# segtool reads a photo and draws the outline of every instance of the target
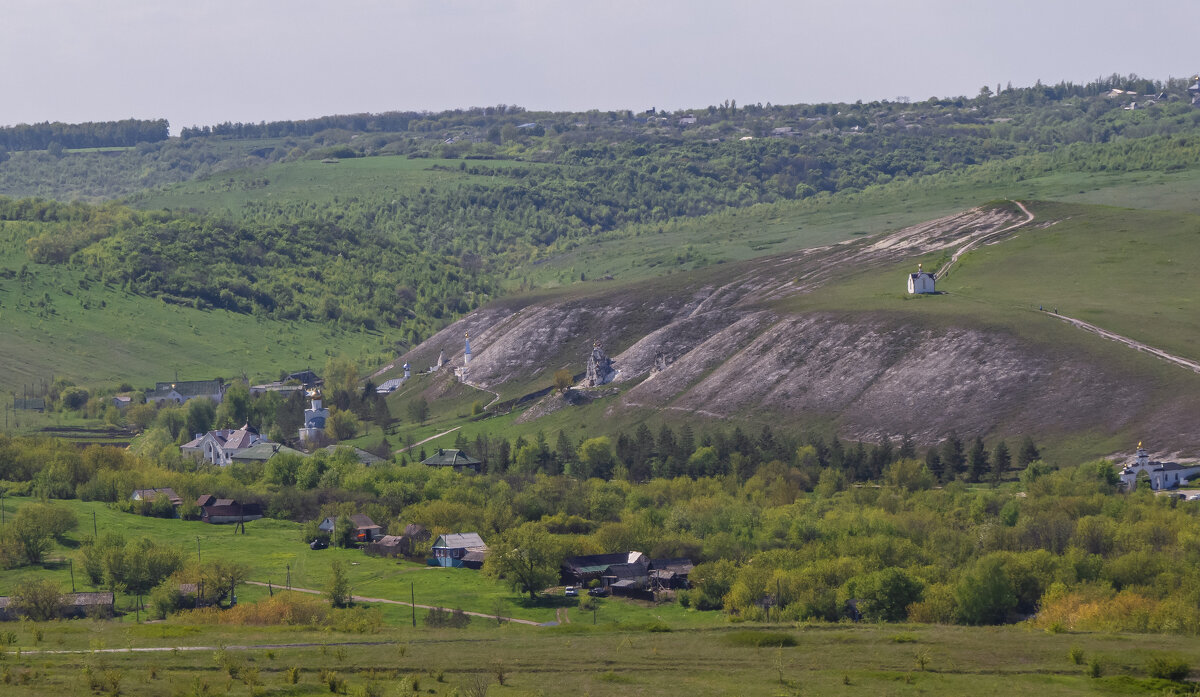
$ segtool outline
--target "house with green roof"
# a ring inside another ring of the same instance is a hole
[[[267,441],[261,441],[249,447],[237,451],[230,454],[231,461],[244,463],[257,462],[264,462],[279,454],[289,454],[308,458],[308,454],[281,444]]]
[[[465,469],[477,473],[481,471],[482,462],[468,455],[459,449],[438,449],[435,454],[423,460],[421,464],[440,467],[453,467],[455,471],[461,472]]]

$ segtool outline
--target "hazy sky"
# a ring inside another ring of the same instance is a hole
[[[1085,81],[1115,72],[1157,78],[1189,76],[1200,69],[1197,51],[1200,3],[1193,0],[925,0],[791,1],[637,0],[325,0],[4,0],[0,13],[0,122],[72,121],[168,117],[174,131],[189,125],[300,118],[367,111],[427,110],[507,103],[534,109],[629,109],[701,107],[723,101],[784,103],[976,94],[982,84]]]

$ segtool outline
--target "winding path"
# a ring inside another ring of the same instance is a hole
[[[941,280],[962,255],[978,246],[986,241],[1012,230],[1030,224],[1034,219],[1034,214],[1027,209],[1020,201],[1012,200],[1026,215],[1026,219],[1013,224],[991,233],[975,238],[957,250],[946,264],[939,269],[935,275],[935,280]]]

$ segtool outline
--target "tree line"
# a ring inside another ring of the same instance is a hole
[[[0,150],[18,151],[29,150],[46,150],[52,147],[67,148],[127,147],[143,143],[151,143],[163,141],[169,138],[169,123],[166,119],[149,120],[128,119],[119,121],[77,123],[47,122],[0,127]]]

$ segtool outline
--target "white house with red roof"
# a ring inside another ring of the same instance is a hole
[[[182,453],[205,460],[213,464],[224,466],[231,464],[233,456],[258,444],[269,442],[252,427],[246,424],[242,428],[234,430],[226,429],[215,430],[202,434],[197,434],[196,438],[180,447]]]

